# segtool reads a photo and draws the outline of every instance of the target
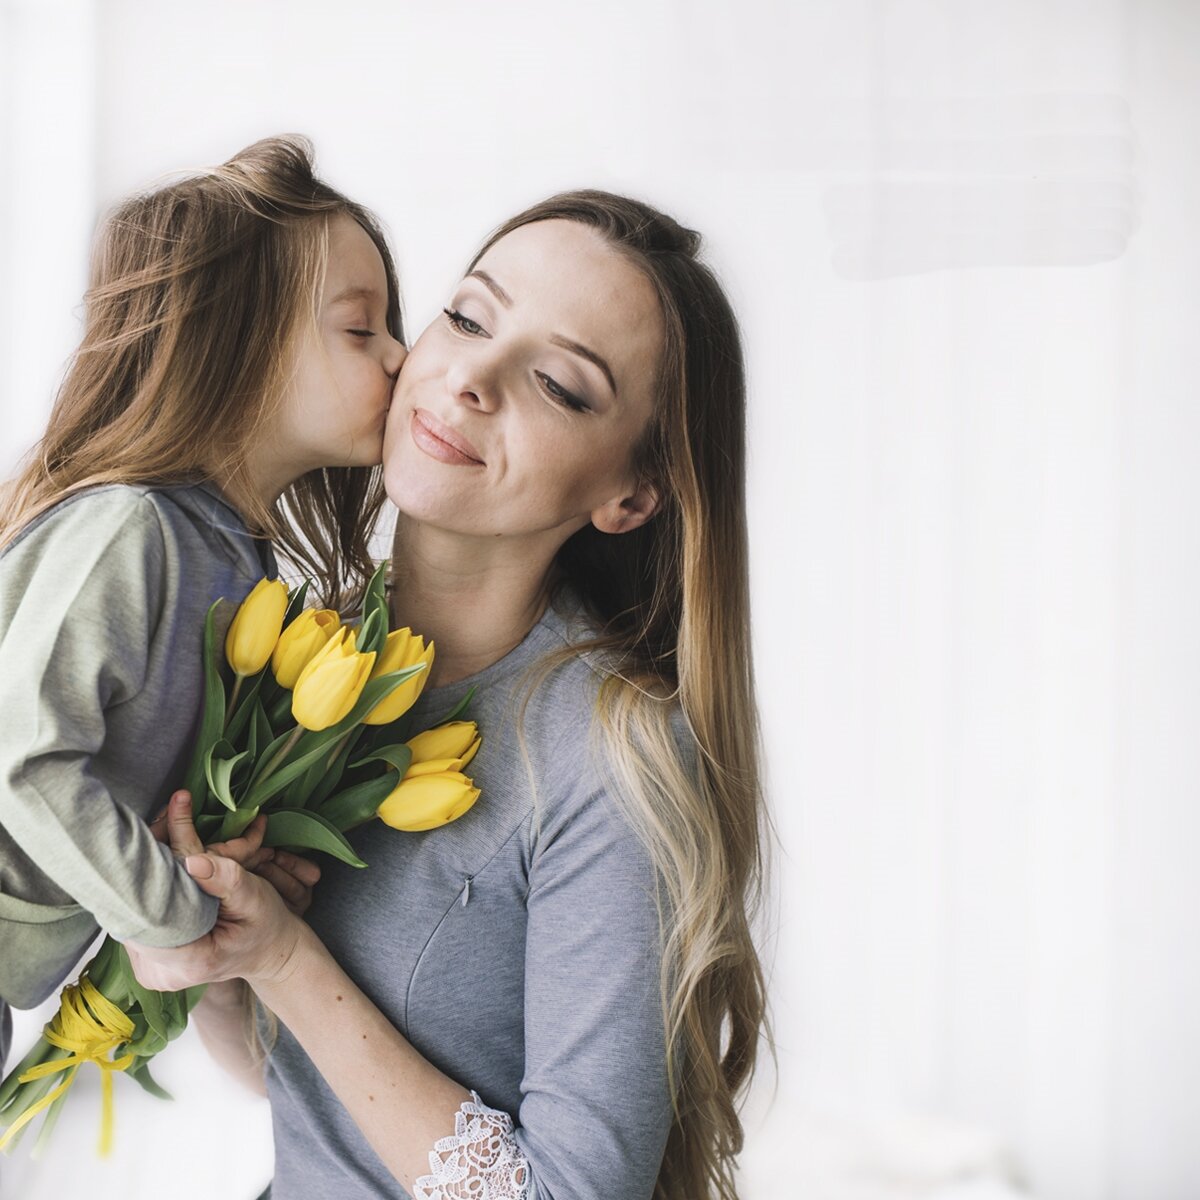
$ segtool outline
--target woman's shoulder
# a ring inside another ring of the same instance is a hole
[[[664,685],[654,689],[628,678],[614,652],[593,644],[600,631],[582,603],[570,593],[559,593],[542,622],[548,633],[542,642],[542,662],[550,668],[529,693],[526,714],[526,728],[542,746],[554,746],[553,757],[559,761],[573,763],[578,774],[609,779],[610,773],[603,766],[610,760],[614,738],[637,754],[654,752],[650,746],[638,744],[647,739],[666,749],[691,773],[698,760],[698,745],[675,692]]]

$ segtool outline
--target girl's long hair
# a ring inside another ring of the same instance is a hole
[[[6,489],[0,521],[0,547],[37,515],[79,489],[102,484],[217,483],[256,533],[273,540],[295,567],[315,578],[334,607],[345,607],[373,569],[367,540],[384,498],[380,468],[322,468],[303,475],[272,505],[257,496],[248,472],[248,451],[266,431],[287,387],[299,341],[316,315],[328,252],[328,223],[336,214],[348,215],[366,231],[380,251],[388,280],[388,331],[402,341],[399,288],[387,243],[373,215],[315,177],[311,144],[298,136],[260,140],[220,166],[128,199],[107,217],[100,230],[84,305],[84,332],[56,399],[45,434]]]
[[[662,501],[653,519],[634,531],[612,536],[587,525],[564,543],[557,560],[561,575],[586,602],[602,633],[596,640],[561,651],[542,663],[532,686],[562,660],[587,649],[598,651],[613,669],[601,691],[598,718],[601,752],[629,818],[652,855],[666,890],[662,999],[674,1117],[655,1193],[659,1200],[735,1200],[734,1161],[744,1139],[738,1110],[754,1068],[761,1035],[771,1047],[764,972],[750,930],[764,898],[765,860],[771,832],[760,785],[759,736],[751,655],[745,487],[745,378],[738,324],[722,288],[699,258],[700,236],[644,203],[597,190],[556,195],[509,220],[491,236],[475,260],[508,232],[534,222],[561,218],[590,226],[646,275],[656,289],[666,329],[653,418],[635,453],[640,476],[657,488]],[[697,749],[693,763],[682,754],[673,724],[681,715]]]

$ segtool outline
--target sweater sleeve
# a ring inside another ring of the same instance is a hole
[[[89,767],[106,739],[106,715],[142,692],[150,647],[166,599],[167,547],[154,506],[138,493],[116,488],[82,502],[67,502],[9,547],[0,564],[7,621],[0,643],[0,710],[6,717],[0,738],[0,822],[17,847],[51,883],[93,915],[101,927],[118,939],[137,938],[152,945],[170,946],[196,939],[212,927],[218,906],[175,863],[168,848],[157,843],[141,815],[104,786]]]
[[[601,787],[543,829],[531,865],[525,968],[525,1074],[515,1139],[529,1167],[529,1196],[581,1199],[620,1196],[631,1200],[652,1195],[672,1120],[666,1079],[665,1040],[659,985],[662,954],[654,871],[648,855],[609,795]]]

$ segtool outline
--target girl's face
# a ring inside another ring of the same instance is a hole
[[[573,221],[550,220],[519,227],[492,246],[457,288],[446,311],[416,341],[396,385],[383,448],[387,493],[401,512],[418,521],[465,534],[522,536],[542,542],[552,551],[589,520],[605,532],[622,532],[644,522],[654,511],[656,496],[632,471],[632,451],[652,415],[654,382],[663,336],[663,317],[651,282],[592,229]]]
[[[395,376],[407,352],[386,328],[387,280],[382,259],[369,235],[351,217],[340,213],[330,221],[328,262],[316,323],[305,332],[300,342],[297,365],[279,416],[278,444],[281,455],[300,472],[324,466],[369,466],[380,462],[384,425]]]

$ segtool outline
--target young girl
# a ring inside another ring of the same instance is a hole
[[[0,527],[0,1009],[0,1065],[7,1050],[8,1005],[31,1008],[56,990],[98,929],[160,947],[190,942],[211,928],[217,912],[144,822],[183,770],[202,694],[201,641],[206,610],[218,596],[238,603],[261,577],[276,574],[272,542],[320,583],[329,603],[340,607],[370,573],[366,538],[382,500],[379,470],[384,420],[403,355],[398,287],[386,242],[370,214],[314,177],[308,143],[282,137],[257,143],[215,169],[126,201],[103,226],[85,304],[85,331],[42,440],[7,491]]]
[[[341,1196],[702,1200],[735,1197],[734,1160],[742,1142],[737,1103],[753,1069],[765,1018],[764,978],[750,933],[764,829],[750,655],[744,485],[744,384],[738,327],[719,285],[698,258],[699,237],[649,206],[602,192],[560,195],[506,222],[470,266],[445,311],[417,340],[397,384],[384,444],[385,483],[396,508],[397,614],[437,639],[438,657],[414,713],[433,718],[473,686],[472,713],[487,735],[470,768],[485,797],[453,825],[399,839],[372,821],[351,835],[370,872],[327,864],[305,924],[258,878],[176,835],[189,870],[224,906],[213,931],[192,947],[128,950],[140,979],[155,988],[242,977],[280,1021],[260,1082],[271,1098],[275,1136],[274,1200]],[[194,1011],[198,1027],[248,1072],[234,984],[219,983]]]

